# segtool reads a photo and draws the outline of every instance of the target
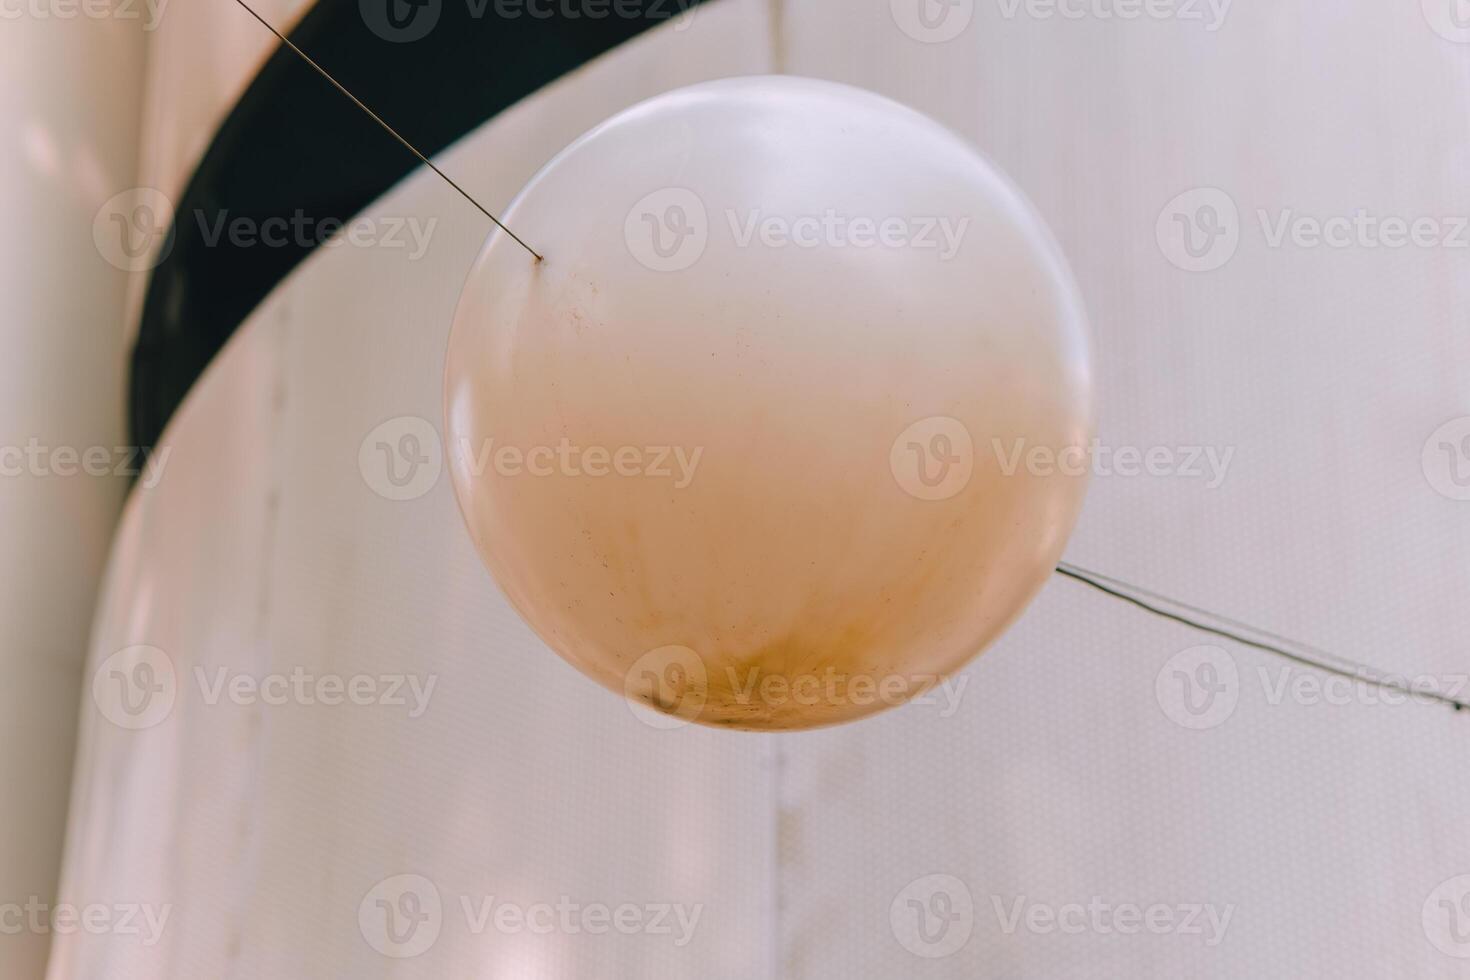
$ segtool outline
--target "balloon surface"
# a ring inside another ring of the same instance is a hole
[[[917,112],[856,88],[790,76],[720,80],[668,93],[620,113],[571,144],[530,182],[502,218],[546,259],[538,263],[500,231],[492,235],[470,274],[455,318],[446,364],[446,443],[455,492],[477,549],[513,605],[552,649],[593,679],[657,711],[650,720],[761,730],[803,729],[855,719],[914,698],[966,664],[1017,616],[1054,568],[1083,502],[1092,425],[1090,353],[1085,313],[1063,258],[1038,216],[1004,177],[962,139]]]

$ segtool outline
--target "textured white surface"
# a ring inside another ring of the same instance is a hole
[[[789,4],[787,69],[862,84],[925,109],[969,136],[1019,183],[1051,224],[1079,279],[1097,333],[1100,441],[1107,447],[1202,446],[1236,453],[1219,488],[1202,478],[1098,475],[1067,558],[1388,669],[1459,685],[1470,669],[1464,638],[1470,630],[1470,505],[1438,495],[1420,467],[1424,441],[1445,421],[1470,414],[1470,332],[1465,326],[1470,250],[1269,247],[1256,211],[1315,215],[1449,216],[1470,214],[1470,192],[1458,178],[1470,164],[1470,48],[1435,35],[1417,5],[1363,2],[1234,4],[1217,32],[1189,20],[1035,19],[1003,2],[953,5],[974,18],[951,42],[923,44],[900,31],[887,4]],[[862,726],[783,741],[782,949],[786,977],[1462,977],[1470,967],[1429,945],[1421,912],[1433,888],[1470,868],[1465,754],[1470,718],[1427,705],[1378,705],[1349,691],[1346,706],[1278,693],[1282,662],[1221,642],[1238,666],[1237,708],[1216,727],[1190,731],[1173,723],[1155,698],[1156,678],[1173,655],[1211,639],[1057,580],[997,648],[972,666],[969,698],[950,721],[915,708]],[[1020,895],[1029,903],[1234,903],[1234,920],[1215,949],[1196,936],[1004,932],[993,901],[1010,913]],[[888,930],[890,900],[913,880],[936,872],[964,880],[975,904],[971,942],[948,960],[911,957]],[[1169,262],[1155,235],[1160,214],[1175,195],[1200,186],[1226,190],[1240,212],[1238,251],[1217,271],[1188,273]]]
[[[252,671],[437,672],[441,687],[422,719],[348,707],[204,708],[194,686],[160,727],[128,734],[88,711],[66,882],[72,900],[173,902],[178,908],[163,945],[148,951],[122,936],[62,940],[53,978],[241,976],[710,976],[796,978],[1464,977],[1467,965],[1430,942],[1459,919],[1443,883],[1469,872],[1467,716],[1352,691],[1337,705],[1295,689],[1279,660],[1223,642],[1208,664],[1237,679],[1213,700],[1176,686],[1179,653],[1211,640],[1060,580],[971,671],[957,710],[919,704],[852,727],[772,740],[690,730],[655,732],[539,646],[505,608],[473,554],[443,479],[417,501],[376,497],[357,470],[358,445],[379,422],[409,414],[437,420],[440,358],[454,298],[484,229],[451,193],[419,174],[371,209],[372,215],[441,217],[428,255],[343,248],[314,256],[269,300],[219,359],[169,432],[176,454],[163,487],[132,500],[115,554],[93,657],[142,641],[167,649],[186,678],[196,663]],[[1223,484],[1192,476],[1098,476],[1068,557],[1376,665],[1453,683],[1466,672],[1468,503],[1442,496],[1420,466],[1429,433],[1470,411],[1467,250],[1268,247],[1257,214],[1465,216],[1470,49],[1437,36],[1416,4],[1238,4],[1217,32],[1191,21],[1006,18],[1009,3],[956,5],[974,16],[952,41],[925,45],[899,31],[889,3],[791,3],[778,35],[786,69],[866,85],[929,112],[978,142],[1037,203],[1070,258],[1096,326],[1103,445],[1234,448]],[[720,0],[688,32],[648,37],[517,107],[445,156],[491,206],[504,202],[551,151],[615,108],[687,80],[765,66],[765,3]],[[515,901],[706,903],[695,941],[680,951],[664,937],[468,935],[456,899],[489,893]],[[421,959],[385,960],[358,933],[358,902],[379,879],[403,872],[432,877],[455,920]],[[1170,199],[1199,186],[1226,190],[1241,215],[1239,249],[1215,272],[1185,272],[1155,233]],[[1116,919],[1072,933],[1002,927],[1018,900],[1057,913],[1072,904],[1211,906],[1232,918],[1215,946],[1207,916],[1164,934],[1120,934]],[[962,882],[973,903],[967,944],[945,958],[924,958],[960,933],[916,939],[910,884],[931,874]],[[1192,715],[1179,693],[1216,710]]]
[[[144,41],[136,21],[60,15],[44,4],[39,17],[29,7],[7,6],[0,12],[0,243],[0,292],[6,309],[0,321],[0,627],[0,743],[0,975],[7,980],[35,980],[44,974],[49,935],[28,927],[17,928],[6,910],[31,898],[54,902],[71,779],[78,705],[92,609],[128,480],[111,472],[130,454],[115,451],[124,438],[122,418],[125,339],[123,304],[128,275],[105,261],[93,243],[94,217],[118,189],[131,183],[137,152]],[[79,465],[88,450],[94,450],[90,474]]]

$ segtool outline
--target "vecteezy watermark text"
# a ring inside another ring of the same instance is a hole
[[[391,250],[407,250],[407,257],[411,262],[421,258],[427,251],[439,219],[396,216],[362,217],[344,221],[338,218],[309,215],[297,208],[290,216],[232,216],[228,208],[212,212],[196,209],[193,215],[205,246],[212,248],[224,241],[237,248],[265,247],[310,249],[319,246],[329,249],[346,245],[356,248],[379,248]]]
[[[1049,903],[1032,901],[1025,896],[1017,896],[1007,901],[996,895],[991,895],[991,904],[1002,932],[1009,936],[1021,929],[1036,935],[1141,935],[1199,937],[1205,947],[1212,948],[1222,943],[1236,909],[1234,904],[1219,906],[1209,903],[1161,903],[1111,902],[1095,895],[1086,902]]]
[[[176,212],[172,199],[153,188],[131,188],[114,195],[99,208],[93,219],[93,240],[99,254],[110,264],[126,271],[145,271],[159,265],[170,255],[180,228],[192,226],[205,248],[331,249],[341,247],[403,251],[410,262],[420,260],[429,250],[439,218],[396,215],[367,215],[349,219],[310,214],[299,208],[288,214],[271,215],[239,214],[227,209],[196,208],[189,212]]]
[[[1399,249],[1407,247],[1423,249],[1470,249],[1470,217],[1449,215],[1429,216],[1382,215],[1365,208],[1358,208],[1348,213],[1323,217],[1299,213],[1290,207],[1273,212],[1257,208],[1256,215],[1267,247],[1328,248]]]
[[[1470,248],[1470,216],[1446,214],[1433,215],[1387,213],[1363,206],[1323,215],[1307,214],[1293,207],[1257,208],[1253,210],[1261,244],[1268,249],[1395,251],[1405,249],[1455,251]],[[1176,267],[1193,272],[1209,272],[1222,268],[1234,257],[1248,228],[1232,195],[1216,187],[1199,187],[1181,193],[1166,204],[1156,220],[1156,238],[1163,256]]]
[[[1236,452],[1235,447],[1196,445],[1111,446],[1094,437],[1086,443],[1055,445],[1035,443],[1021,436],[1007,439],[991,437],[988,448],[1002,477],[1010,478],[1022,473],[1032,477],[1171,478],[1201,480],[1211,491],[1223,485]],[[925,501],[947,500],[967,488],[979,462],[989,467],[991,459],[981,451],[977,461],[977,447],[968,427],[956,418],[933,415],[907,426],[895,439],[890,448],[890,468],[899,486],[910,495]]]
[[[724,228],[736,248],[795,249],[908,249],[934,253],[940,261],[949,261],[959,252],[971,222],[969,216],[915,215],[856,215],[830,208],[799,214],[772,213],[759,208],[742,211],[730,207],[724,211]],[[690,268],[703,256],[712,233],[711,222],[703,199],[691,189],[668,186],[646,195],[634,204],[625,217],[624,238],[631,255],[645,267],[657,272],[675,272]]]
[[[146,489],[152,489],[162,478],[172,447],[104,446],[45,446],[38,438],[32,437],[23,445],[0,446],[0,477],[10,477],[63,478],[84,475],[95,477],[113,476],[130,478],[141,477],[140,483]]]
[[[437,687],[438,674],[361,673],[350,675],[315,671],[299,665],[287,671],[252,673],[224,666],[209,668],[197,664],[191,671],[200,702],[209,708],[225,703],[240,706],[281,706],[378,708],[405,712],[409,719],[418,719],[426,713]],[[137,645],[116,652],[97,666],[92,679],[93,699],[104,718],[123,729],[144,730],[158,726],[172,714],[184,686],[173,658],[157,647]]]
[[[1409,704],[1433,704],[1462,699],[1470,684],[1470,674],[1416,675],[1371,672],[1356,676],[1299,667],[1286,663],[1257,665],[1253,671],[1242,672],[1235,657],[1221,646],[1199,645],[1177,652],[1166,661],[1155,676],[1155,698],[1166,717],[1183,728],[1202,731],[1219,727],[1233,716],[1246,690],[1258,690],[1261,702],[1272,708],[1287,704],[1303,707],[1394,707]],[[1255,687],[1244,682],[1253,678]]]
[[[392,674],[356,674],[348,676],[310,672],[299,666],[286,673],[271,673],[260,677],[220,667],[210,671],[197,665],[193,671],[203,702],[211,707],[223,701],[238,705],[264,704],[270,706],[296,705],[333,707],[342,706],[406,708],[409,719],[417,719],[426,712],[438,682],[438,675]]]
[[[584,902],[562,894],[553,901],[515,902],[493,895],[461,895],[454,904],[467,934],[478,937],[493,931],[501,935],[572,936],[643,935],[668,937],[674,947],[683,948],[693,940],[704,910],[704,903],[656,902]],[[358,906],[359,928],[368,945],[384,956],[401,959],[420,956],[436,944],[449,919],[444,897],[435,883],[421,874],[403,874],[387,878],[370,889]]]
[[[650,26],[672,21],[675,32],[686,30],[693,18],[697,0],[463,0],[467,17],[477,21],[490,16],[499,21],[599,21],[609,19],[646,21]],[[443,13],[445,3],[459,0],[359,0],[359,10],[365,25],[381,39],[394,43],[407,43],[421,40],[435,29]]]
[[[1013,20],[1020,14],[1034,20],[1066,20],[1133,21],[1140,20],[1194,22],[1202,24],[1205,31],[1213,33],[1222,27],[1234,0],[996,0],[1005,20]]]
[[[794,709],[822,707],[843,708],[895,707],[906,704],[939,709],[939,717],[948,719],[957,713],[969,680],[968,675],[869,673],[848,671],[829,666],[822,670],[783,672],[731,664],[711,668],[693,648],[680,645],[668,645],[645,652],[624,673],[624,692],[636,717],[653,728],[680,728],[700,718],[714,690],[718,692],[719,708],[756,715]],[[643,706],[656,706],[662,714],[643,710]]]
[[[137,938],[143,947],[153,947],[161,940],[173,910],[172,904],[157,905],[133,903],[105,904],[48,903],[33,894],[23,903],[0,903],[0,935],[72,935],[80,933],[97,936],[105,935]]]
[[[1049,902],[1032,900],[1029,896],[990,894],[989,903],[1000,933],[1010,936],[1022,931],[1037,936],[1067,935],[1132,936],[1143,935],[1192,937],[1210,949],[1223,943],[1237,907],[1233,904],[1118,901],[1094,895],[1083,901]],[[976,902],[966,882],[950,874],[929,874],[908,883],[890,902],[889,915],[894,938],[908,951],[926,960],[952,956],[967,944],[977,925]]]
[[[564,437],[556,444],[527,447],[505,444],[496,445],[495,439],[487,439],[476,449],[469,440],[461,440],[457,450],[473,475],[481,476],[492,468],[497,475],[509,478],[523,477],[544,478],[554,476],[603,478],[608,476],[671,480],[674,489],[685,489],[691,484],[703,454],[703,446],[690,449],[680,446],[579,446]]]
[[[1017,438],[1008,446],[999,439],[992,439],[992,447],[1003,475],[1010,477],[1022,470],[1033,476],[1050,476],[1056,474],[1079,476],[1089,473],[1099,477],[1176,477],[1205,480],[1207,489],[1216,489],[1222,485],[1235,454],[1235,447],[1195,446],[1109,447],[1094,437],[1087,445],[1073,445],[1060,448],[1042,445],[1029,445],[1024,438]]]
[[[1020,17],[1035,21],[1173,21],[1202,24],[1206,32],[1216,32],[1222,27],[1234,0],[995,0],[1001,17],[1010,22]],[[974,18],[978,0],[890,0],[890,11],[895,24],[907,35],[917,41],[934,44],[952,41],[966,30]]]
[[[938,707],[940,718],[950,718],[957,712],[969,679],[968,675],[943,676],[936,674],[898,674],[876,675],[840,672],[830,667],[820,673],[789,674],[725,666],[724,679],[737,705],[779,708],[789,705],[808,707],[823,705],[865,707],[876,705],[894,707],[905,704]]]
[[[726,209],[725,215],[732,239],[738,247],[746,248],[757,242],[766,248],[874,248],[936,250],[940,260],[947,261],[957,254],[970,224],[970,217],[925,216],[911,217],[891,216],[880,219],[842,214],[830,208],[818,214],[793,216],[766,214],[760,209],[752,209],[742,215],[734,209]]]
[[[170,0],[0,0],[0,20],[16,20],[29,17],[38,20],[72,20],[80,18],[98,20],[144,21],[142,29],[150,33],[158,28]]]
[[[704,448],[658,444],[609,446],[576,444],[565,436],[554,444],[518,445],[487,438],[478,442],[462,436],[451,449],[468,472],[477,478],[488,473],[510,479],[544,479],[553,477],[667,480],[679,491],[691,486],[703,456]],[[437,483],[443,467],[443,447],[436,427],[420,416],[400,416],[385,421],[370,431],[359,446],[359,469],[367,486],[381,497],[396,501],[412,500],[427,494]]]

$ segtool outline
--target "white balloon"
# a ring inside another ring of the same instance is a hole
[[[529,182],[503,220],[546,258],[539,264],[503,233],[493,234],[468,277],[451,336],[446,369],[446,431],[453,485],[475,544],[512,603],[552,649],[597,681],[679,719],[742,729],[798,729],[855,719],[909,699],[968,662],[1018,615],[1055,566],[1083,501],[1091,425],[1091,373],[1085,312],[1058,248],[1020,193],[967,143],[926,117],[864,90],[789,76],[721,80],[668,93],[623,112],[578,139]]]

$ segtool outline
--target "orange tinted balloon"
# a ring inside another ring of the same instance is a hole
[[[1081,453],[1091,436],[1091,380],[1085,315],[1064,261],[1041,221],[1013,187],[968,144],[924,116],[860,89],[803,79],[775,77],[718,81],[670,93],[623,112],[573,143],[527,186],[503,217],[546,258],[539,265],[503,234],[493,235],[469,276],[453,328],[446,368],[446,437],[455,491],[477,548],[512,603],[552,649],[597,681],[680,722],[766,730],[805,728],[855,719],[909,699],[961,667],[1011,623],[1051,572],[1078,513],[1087,481]]]

